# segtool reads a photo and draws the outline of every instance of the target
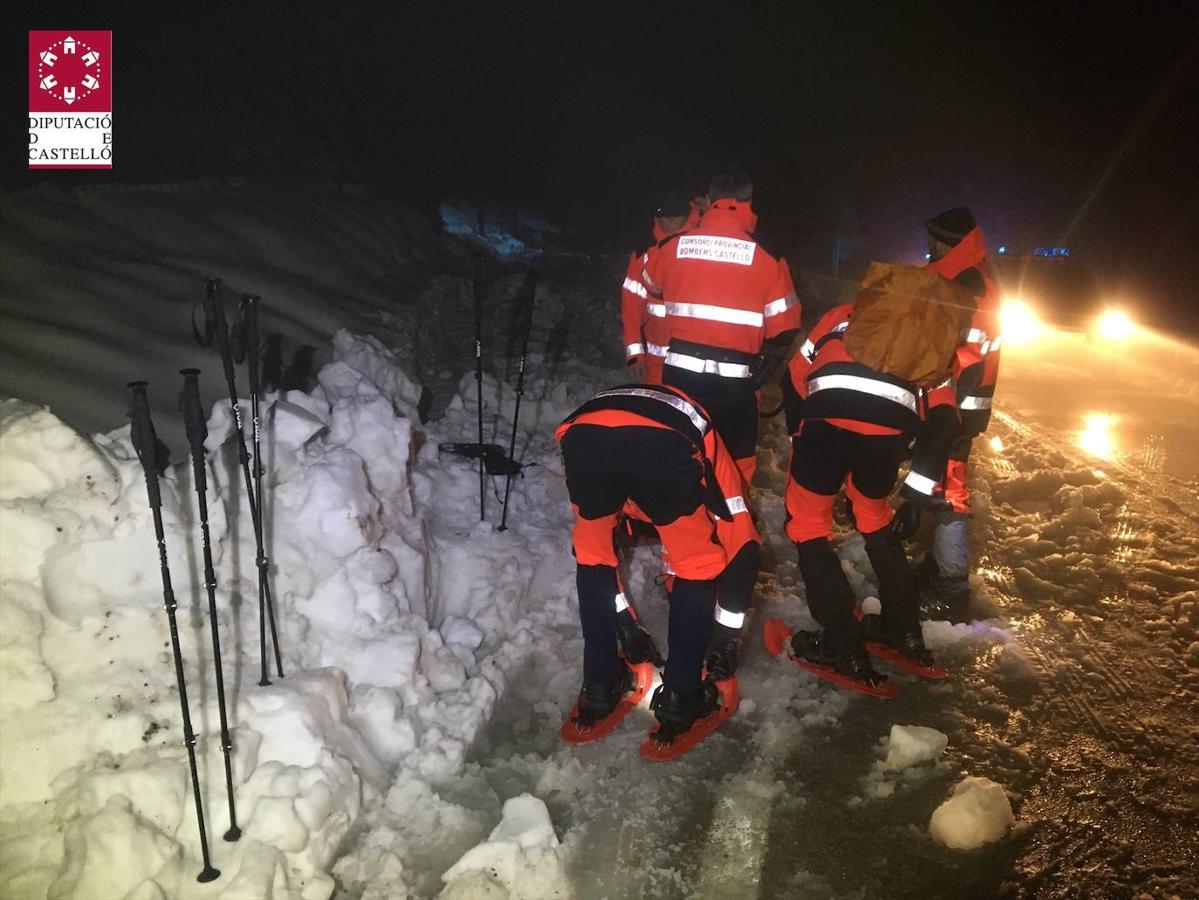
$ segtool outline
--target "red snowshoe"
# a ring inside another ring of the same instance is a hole
[[[885,676],[880,676],[866,663],[847,657],[847,665],[851,664],[851,671],[845,672],[838,669],[833,659],[822,660],[816,652],[809,658],[795,651],[793,640],[796,636],[780,618],[771,618],[764,625],[763,640],[768,652],[777,657],[785,655],[798,666],[835,685],[860,694],[885,699],[894,699],[899,693],[897,686],[886,683]],[[810,634],[801,631],[800,635]]]
[[[564,742],[574,745],[581,745],[597,741],[611,733],[632,710],[642,702],[652,685],[654,677],[654,668],[651,662],[632,664],[626,663],[627,688],[610,712],[602,716],[588,715],[588,710],[579,708],[581,703],[577,701],[561,727],[560,734]]]
[[[640,747],[640,755],[648,761],[668,761],[683,755],[691,750],[712,733],[734,713],[739,703],[739,689],[737,680],[735,676],[718,681],[703,681],[699,699],[685,698],[670,694],[664,684],[658,691],[651,706],[660,719]]]
[[[897,642],[887,636],[877,615],[863,613],[860,606],[855,606],[855,615],[862,623],[865,647],[868,653],[891,664],[902,671],[930,680],[943,680],[948,678],[950,673],[946,667],[936,664],[924,645],[921,633],[917,630]]]

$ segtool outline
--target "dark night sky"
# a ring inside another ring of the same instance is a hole
[[[718,168],[739,167],[753,173],[762,225],[798,248],[798,265],[818,269],[838,224],[875,256],[913,255],[923,247],[922,219],[948,205],[968,203],[994,239],[1025,245],[1066,241],[1100,268],[1108,284],[1144,303],[1172,304],[1174,321],[1194,323],[1199,300],[1199,4],[976,3],[759,4],[416,4],[312,3],[229,5],[11,3],[5,31],[4,183],[23,184],[25,28],[111,27],[114,32],[116,180],[165,180],[242,171],[285,172],[307,152],[348,162],[353,171],[427,207],[441,195],[468,195],[543,210],[595,240],[632,242],[644,231],[645,196],[661,185],[699,189]]]

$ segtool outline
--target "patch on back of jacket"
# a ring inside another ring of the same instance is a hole
[[[676,258],[699,259],[747,266],[752,265],[757,244],[751,241],[718,236],[700,235],[686,235],[679,238],[677,243]]]

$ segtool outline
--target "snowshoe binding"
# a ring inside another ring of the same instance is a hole
[[[587,744],[601,739],[611,733],[632,710],[641,703],[652,685],[654,674],[653,665],[649,662],[629,664],[622,661],[621,669],[610,683],[585,681],[577,701],[561,727],[560,734],[564,742],[575,745]]]
[[[835,655],[827,653],[821,645],[820,633],[804,631],[792,632],[781,619],[776,618],[766,621],[763,637],[767,651],[776,657],[785,655],[798,666],[837,686],[869,696],[885,699],[892,699],[898,696],[898,688],[888,683],[886,677],[874,670],[865,654],[849,654]]]
[[[922,633],[918,626],[898,636],[889,635],[883,627],[880,618],[875,615],[866,615],[861,618],[866,651],[871,655],[887,662],[901,670],[929,680],[943,680],[949,677],[949,669],[937,664],[924,643]]]
[[[739,702],[739,691],[736,677],[731,677],[720,681],[706,680],[691,694],[683,694],[672,691],[663,684],[655,693],[650,706],[659,721],[639,748],[641,756],[650,761],[668,761],[687,753],[718,728],[736,709]]]

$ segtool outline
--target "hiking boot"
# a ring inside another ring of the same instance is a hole
[[[834,669],[837,673],[872,687],[877,687],[887,680],[885,676],[873,669],[868,656],[863,647],[844,654],[830,654],[823,645],[821,632],[800,631],[794,633],[791,642],[793,655],[810,663]]]
[[[865,641],[883,644],[891,647],[898,651],[902,656],[921,667],[930,668],[936,666],[936,662],[924,643],[922,631],[919,625],[896,634],[886,631],[879,616],[868,615],[862,619],[863,637]]]
[[[719,691],[712,681],[703,681],[691,692],[686,694],[673,691],[663,683],[654,693],[650,707],[659,722],[659,728],[652,735],[656,743],[667,744],[691,728],[695,721],[719,711],[721,704]]]
[[[943,620],[955,623],[967,622],[972,620],[970,613],[971,590],[967,576],[944,576],[936,574],[919,579],[920,598],[919,602],[920,618],[924,620]]]
[[[714,627],[705,661],[706,679],[714,682],[732,677],[737,670],[739,643],[741,630],[717,623]]]
[[[581,727],[590,727],[613,712],[623,697],[633,687],[630,669],[622,663],[614,676],[606,681],[584,678],[583,686],[578,698],[577,713],[573,720]]]

